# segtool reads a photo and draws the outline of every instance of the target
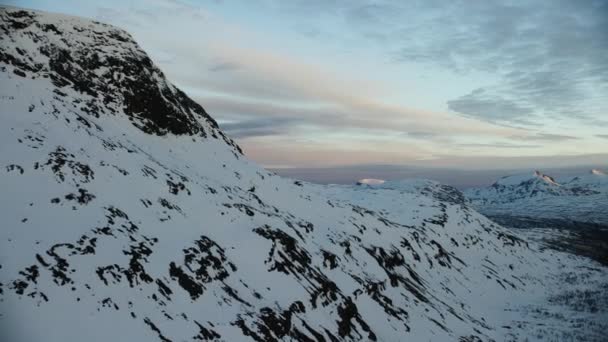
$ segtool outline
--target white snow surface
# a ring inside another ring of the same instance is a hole
[[[245,158],[236,144],[222,133],[210,117],[172,86],[126,33],[113,27],[74,17],[0,7],[0,159],[2,163],[0,207],[0,341],[185,341],[189,340],[256,341],[292,340],[297,341],[520,341],[580,339],[601,341],[608,326],[605,307],[592,309],[563,300],[565,281],[575,294],[592,292],[608,283],[606,268],[587,259],[550,250],[486,219],[466,204],[460,191],[430,181],[388,182],[378,186],[323,186],[277,177]],[[159,116],[158,107],[168,112]]]

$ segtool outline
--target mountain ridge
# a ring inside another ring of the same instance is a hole
[[[391,183],[377,189],[352,186],[322,186],[275,176],[244,157],[237,144],[224,134],[205,110],[172,85],[127,34],[110,26],[74,17],[0,6],[0,83],[2,107],[0,145],[4,172],[0,178],[0,212],[4,219],[0,237],[0,334],[12,341],[202,340],[309,341],[431,339],[471,341],[576,336],[600,340],[607,326],[591,303],[572,308],[561,292],[562,279],[568,279],[576,296],[595,295],[601,308],[608,300],[596,289],[607,281],[604,269],[586,259],[543,249],[474,211],[453,188],[426,181]],[[556,314],[564,312],[584,322],[573,324]]]

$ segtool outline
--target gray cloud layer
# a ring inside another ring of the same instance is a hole
[[[264,118],[260,119],[250,119],[242,121],[225,123],[219,125],[220,127],[231,136],[237,138],[243,138],[259,136],[281,135],[286,133],[294,122],[298,120],[295,119],[283,118]]]
[[[288,5],[276,5],[290,11],[315,9],[326,15],[333,15],[351,27],[353,32],[387,50],[394,61],[434,64],[462,74],[473,71],[488,73],[496,78],[496,82],[447,102],[450,110],[491,122],[530,125],[541,123],[548,118],[568,117],[592,124],[608,124],[608,118],[598,118],[608,110],[608,14],[608,1],[602,0],[580,2],[575,0],[533,1],[444,1],[438,0],[401,2],[395,1],[355,1],[315,1],[314,6],[308,1],[290,1]],[[316,36],[323,36],[316,28]],[[328,32],[335,40],[335,34]]]
[[[475,91],[448,102],[449,108],[460,113],[493,122],[510,122],[520,124],[531,124],[533,118],[540,122],[547,117],[561,116],[596,121],[598,108],[589,102],[600,100],[602,109],[607,109],[608,93],[608,59],[604,56],[608,48],[608,1],[585,2],[571,1],[530,1],[501,4],[488,1],[454,2],[451,7],[425,23],[423,31],[434,30],[427,33],[435,38],[412,44],[405,44],[396,54],[396,59],[402,61],[413,59],[438,64],[460,72],[483,71],[496,75],[501,81],[482,90]]]
[[[580,138],[578,137],[567,135],[556,134],[544,133],[538,133],[534,135],[524,136],[513,137],[519,140],[536,141],[549,141],[547,142],[556,141],[576,140],[580,140]]]
[[[529,120],[534,111],[532,107],[524,107],[515,101],[506,99],[496,95],[487,94],[485,90],[480,88],[472,92],[457,99],[451,100],[447,102],[449,109],[467,116],[482,118],[491,122],[504,123],[515,123],[529,125],[534,124]]]

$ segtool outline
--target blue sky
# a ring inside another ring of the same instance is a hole
[[[84,2],[62,0],[44,1],[29,0],[5,2],[12,5],[89,17],[116,25],[129,31],[172,81],[202,105],[243,148],[250,157],[267,167],[317,167],[360,164],[426,165],[460,168],[500,163],[533,167],[552,166],[551,161],[593,164],[608,161],[608,1],[387,1],[339,0],[189,1],[169,0]]]

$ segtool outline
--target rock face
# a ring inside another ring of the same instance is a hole
[[[538,246],[520,238],[469,208],[458,191],[432,182],[386,183],[379,187],[320,186],[276,177],[247,160],[234,142],[223,134],[205,110],[169,83],[127,33],[107,25],[73,17],[0,7],[0,130],[0,153],[2,164],[0,203],[0,339],[13,341],[206,340],[239,341],[298,341],[497,340],[573,336],[600,340],[606,327],[605,312],[587,303],[572,309],[571,301],[549,297],[561,288],[562,275],[567,273],[571,291],[588,291],[602,303],[597,287],[606,283],[606,270],[587,260],[556,252],[538,250]]]
[[[0,28],[5,36],[0,52],[0,62],[11,67],[13,75],[36,79],[47,78],[55,86],[54,95],[63,103],[71,101],[75,109],[97,118],[103,115],[124,115],[137,127],[147,133],[158,135],[172,134],[205,137],[209,134],[215,138],[220,137],[228,144],[239,150],[237,146],[219,130],[217,124],[202,107],[164,79],[163,74],[137,45],[128,33],[105,24],[78,20],[74,18],[51,16],[42,17],[24,10],[3,11]],[[85,98],[71,98],[67,90],[82,94]],[[89,121],[83,115],[81,122],[86,125]]]
[[[491,216],[500,217],[510,216],[517,218],[542,219],[554,226],[556,221],[589,223],[608,226],[608,177],[602,171],[593,169],[588,173],[571,178],[557,179],[537,171],[530,175],[525,174],[503,177],[489,187],[468,189],[465,193],[475,207],[483,213]],[[533,220],[533,226],[538,224],[537,220]]]

